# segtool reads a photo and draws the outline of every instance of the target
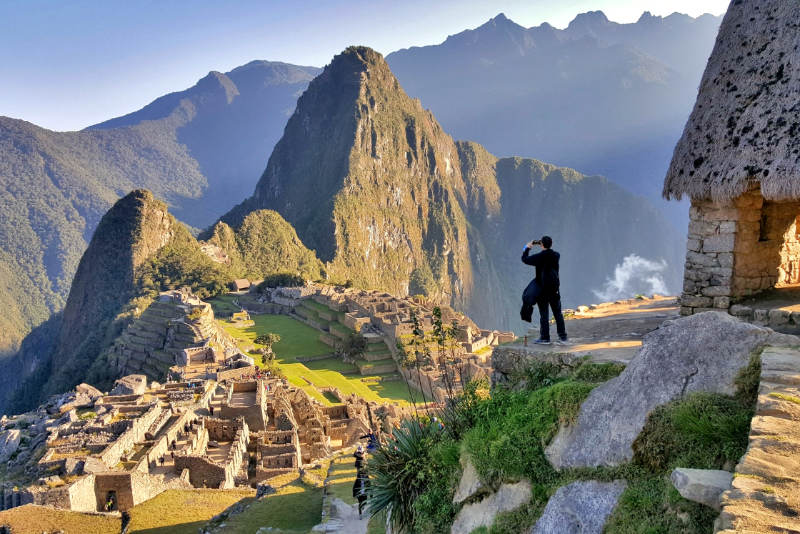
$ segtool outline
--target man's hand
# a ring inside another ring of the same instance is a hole
[[[533,241],[531,241],[526,244],[526,248],[531,249],[535,246],[534,245]]]

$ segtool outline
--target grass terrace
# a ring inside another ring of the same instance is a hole
[[[121,526],[121,519],[113,517],[62,510],[48,507],[33,505],[25,505],[23,506],[0,512],[0,525],[9,526],[14,534],[40,534],[44,532],[54,532],[61,531],[67,534],[83,534],[87,533],[100,534],[119,534]],[[192,533],[196,533],[196,528]]]
[[[295,477],[295,480],[277,488],[275,493],[268,495],[257,501],[251,498],[246,501],[249,505],[243,512],[232,516],[225,521],[224,531],[236,534],[251,534],[263,527],[271,527],[273,531],[283,534],[294,534],[307,533],[317,524],[321,521],[323,489],[315,485],[309,484]],[[275,482],[269,481],[275,486]]]
[[[239,297],[237,295],[229,294],[221,294],[211,299],[206,300],[212,307],[215,317],[222,318],[230,317],[234,313],[240,311],[240,307],[232,303]]]
[[[129,532],[143,534],[196,534],[199,528],[216,515],[235,503],[255,495],[255,491],[249,489],[223,490],[201,489],[191,490],[167,490],[154,498],[136,506],[130,511],[131,519]],[[94,532],[92,529],[81,532]]]
[[[356,393],[363,398],[379,402],[406,403],[410,402],[407,386],[403,380],[381,380],[385,377],[396,377],[396,372],[386,375],[378,374],[366,376],[361,375],[355,366],[345,363],[332,355],[332,349],[319,340],[319,331],[293,318],[282,315],[253,315],[253,325],[237,325],[225,320],[219,320],[220,324],[236,341],[240,349],[245,352],[262,346],[255,343],[255,338],[262,334],[273,333],[279,334],[282,340],[273,345],[276,363],[291,384],[302,388],[325,405],[335,404],[318,389],[328,387],[336,387],[344,394]],[[310,362],[300,362],[297,357],[326,355],[331,353],[331,357]],[[255,356],[257,364],[261,365],[260,357]]]

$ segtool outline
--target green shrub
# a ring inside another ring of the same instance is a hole
[[[434,426],[421,421],[407,419],[393,433],[393,439],[375,452],[369,463],[371,483],[371,493],[368,505],[369,513],[373,515],[383,510],[390,511],[393,524],[400,530],[417,531],[414,527],[414,504],[421,495],[433,487],[436,482],[432,472],[434,466],[431,461],[431,449],[442,435]]]
[[[703,469],[720,469],[727,463],[736,463],[747,447],[749,426],[753,413],[753,408],[732,397],[709,393],[694,393],[684,398],[658,407],[650,413],[642,431],[633,444],[634,462],[654,472],[658,472],[677,467],[687,467]]]
[[[713,522],[718,514],[714,509],[682,498],[669,480],[667,474],[631,479],[628,486],[621,496],[618,505],[608,520],[604,530],[604,534],[669,534],[673,533],[696,534],[706,534],[713,530]]]
[[[605,382],[617,376],[625,369],[625,365],[616,363],[590,363],[586,362],[579,366],[572,376],[574,380],[582,381],[592,383],[600,383]]]
[[[285,272],[270,275],[265,277],[258,287],[262,293],[265,288],[288,287],[300,287],[305,285],[305,279],[299,275]]]
[[[483,480],[495,484],[504,480],[526,478],[534,484],[539,483],[548,484],[557,478],[557,474],[544,455],[544,448],[558,430],[560,424],[573,421],[577,415],[580,405],[594,386],[590,384],[566,380],[532,392],[526,391],[518,392],[494,391],[491,400],[482,403],[477,409],[480,415],[479,422],[465,435],[464,445]]]

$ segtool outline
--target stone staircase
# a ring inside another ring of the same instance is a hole
[[[737,532],[800,532],[800,349],[767,347],[761,354],[762,367],[760,386],[755,415],[751,423],[748,449],[736,467],[731,489],[723,493],[721,500],[722,510],[715,526],[715,532],[730,534]]]

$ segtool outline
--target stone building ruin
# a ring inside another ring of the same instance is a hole
[[[800,308],[794,310],[791,305],[800,303],[800,269],[800,73],[800,3],[780,0],[732,2],[721,24],[719,35],[701,82],[696,104],[675,151],[664,185],[664,197],[678,199],[688,195],[691,205],[681,313],[687,315],[712,309],[726,310],[745,319],[789,329],[800,326]],[[759,305],[758,299],[771,300],[774,304]]]

